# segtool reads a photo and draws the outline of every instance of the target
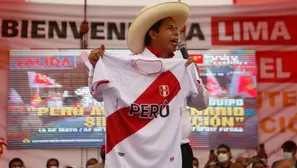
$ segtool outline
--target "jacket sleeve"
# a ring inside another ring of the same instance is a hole
[[[204,86],[200,77],[198,71],[197,67],[194,65],[190,65],[188,70],[190,82],[192,84],[189,86],[191,91],[190,90],[191,94],[187,97],[187,105],[191,107],[195,108],[198,110],[203,110],[207,108],[209,104],[209,95],[208,91],[205,86]]]
[[[90,90],[90,92],[93,98],[99,102],[103,101],[103,98],[102,93],[99,92],[95,90],[94,90],[93,86],[94,88],[93,84],[94,76],[94,71],[96,71],[92,68],[93,69],[89,69],[88,81],[88,85]]]

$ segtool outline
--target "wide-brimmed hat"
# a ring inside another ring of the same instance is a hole
[[[144,41],[145,37],[146,34],[151,27],[157,22],[162,19],[169,17],[173,18],[175,20],[177,28],[181,30],[186,23],[189,15],[189,7],[187,4],[179,2],[165,2],[167,3],[163,3],[155,5],[149,7],[147,6],[142,9],[136,18],[132,23],[128,31],[127,41],[128,47],[132,53],[137,54],[142,53],[145,47]]]

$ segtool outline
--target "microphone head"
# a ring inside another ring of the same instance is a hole
[[[186,43],[183,41],[178,41],[178,45],[177,43],[179,49],[184,48],[186,48]]]

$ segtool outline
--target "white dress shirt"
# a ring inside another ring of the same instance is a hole
[[[206,89],[201,81],[201,79],[198,83],[197,81],[197,88],[199,93],[198,96],[192,97],[193,96],[188,97],[185,103],[185,105],[187,105],[191,107],[195,108],[198,110],[203,110],[207,108],[209,103],[209,97],[208,90]],[[181,144],[189,143],[189,137],[192,131],[193,126],[189,118],[189,114],[186,106],[185,106],[181,118],[180,125],[181,123],[182,135],[182,140]],[[89,72],[88,85],[91,86],[93,81],[93,75],[94,71],[93,68],[87,67],[89,68]],[[151,56],[154,57],[156,56],[152,53],[146,48],[142,54],[139,55]]]

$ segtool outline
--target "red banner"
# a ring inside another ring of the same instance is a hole
[[[258,51],[257,54],[258,81],[260,83],[285,83],[283,82],[290,83],[297,83],[297,70],[296,66],[297,58],[297,51]]]

